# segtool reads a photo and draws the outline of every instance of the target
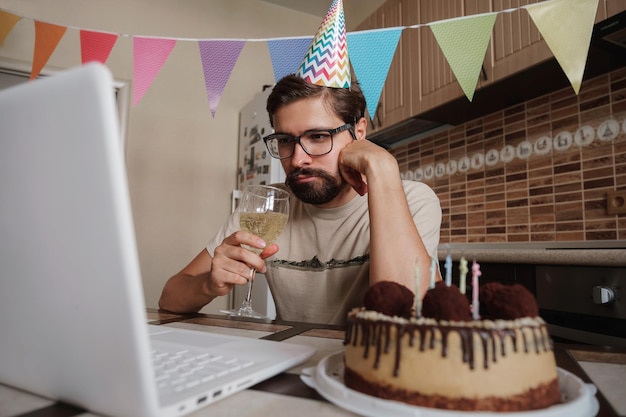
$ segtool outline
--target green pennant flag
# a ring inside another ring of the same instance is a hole
[[[434,22],[429,25],[456,78],[468,99],[472,101],[478,79],[483,63],[486,51],[498,12],[490,13]]]

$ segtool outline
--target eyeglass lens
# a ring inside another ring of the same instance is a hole
[[[297,141],[306,153],[312,156],[319,156],[329,153],[332,149],[332,136],[330,132],[326,131],[309,131],[300,136],[299,138],[288,135],[276,135],[266,141],[267,145],[271,155],[283,159],[292,156],[295,147]]]

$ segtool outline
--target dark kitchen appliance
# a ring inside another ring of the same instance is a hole
[[[626,268],[614,267],[550,266],[538,265],[536,269],[536,293],[541,315],[548,324],[549,331],[556,342],[573,342],[603,346],[626,347]]]
[[[617,53],[622,53],[626,52],[626,11],[621,12],[595,25],[592,38],[594,43],[599,47],[612,48]]]

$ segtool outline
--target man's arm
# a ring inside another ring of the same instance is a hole
[[[197,312],[217,296],[210,293],[209,288],[210,274],[212,258],[205,248],[182,270],[168,280],[163,288],[161,296],[159,300],[159,308],[173,312],[182,313]]]
[[[395,281],[414,291],[415,286],[415,274],[416,262],[420,279],[420,298],[424,295],[430,283],[431,269],[431,259],[418,231],[408,205],[396,160],[389,152],[365,139],[357,134],[358,140],[343,149],[339,164],[364,175],[364,184],[360,183],[352,174],[351,179],[344,177],[357,190],[365,188],[368,194],[370,225],[370,284],[383,280]],[[441,280],[438,265],[436,265],[435,276],[436,280]],[[431,221],[441,221],[439,217]]]
[[[178,273],[170,278],[164,286],[159,302],[159,308],[178,313],[197,312],[216,297],[228,294],[234,286],[246,284],[252,267],[263,274],[266,270],[264,259],[278,252],[278,246],[274,244],[267,246],[263,240],[253,234],[242,231],[237,231],[226,238],[216,249],[213,258],[205,248],[184,268]],[[259,255],[240,246],[243,244],[265,250]]]

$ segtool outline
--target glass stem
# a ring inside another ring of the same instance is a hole
[[[255,276],[256,271],[253,267],[250,270],[250,276],[248,282],[248,288],[246,297],[244,301],[244,305],[249,306],[251,306],[251,299],[253,283]]]

